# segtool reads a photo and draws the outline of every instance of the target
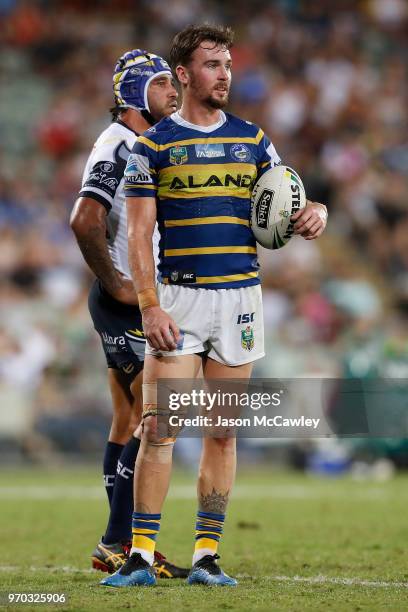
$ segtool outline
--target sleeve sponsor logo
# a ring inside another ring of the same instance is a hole
[[[125,142],[121,142],[116,148],[113,153],[114,161],[104,160],[95,163],[85,182],[83,187],[94,187],[100,189],[113,198],[122,179],[126,164],[127,159],[130,153]]]
[[[100,188],[113,196],[120,181],[114,174],[115,165],[110,162],[100,162],[95,164],[84,185],[86,187],[96,187]]]
[[[140,157],[142,156],[131,154],[129,157],[125,173],[125,178],[128,183],[141,184],[150,184],[153,182],[150,174],[146,171],[146,167],[144,163],[142,168]]]

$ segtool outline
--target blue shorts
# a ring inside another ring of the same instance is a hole
[[[138,307],[124,304],[114,299],[103,287],[99,280],[96,280],[90,290],[88,301],[89,310],[95,329],[100,336],[108,367],[119,370],[132,377],[136,376],[143,368],[146,341],[143,333],[141,312]]]

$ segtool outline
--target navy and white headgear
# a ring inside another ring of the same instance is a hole
[[[148,87],[151,81],[159,75],[164,74],[172,76],[171,70],[167,62],[159,56],[140,49],[136,49],[125,53],[120,57],[115,66],[113,78],[113,87],[116,105],[123,108],[132,108],[141,111],[146,110],[150,112],[147,95]]]

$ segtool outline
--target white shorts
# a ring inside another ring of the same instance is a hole
[[[161,308],[171,316],[179,327],[182,337],[177,349],[166,352],[155,350],[146,342],[146,354],[161,356],[185,355],[206,352],[207,356],[223,364],[234,366],[252,362],[264,356],[264,340],[262,295],[260,285],[228,289],[215,289],[195,288],[179,285],[166,285],[159,283],[157,289]]]

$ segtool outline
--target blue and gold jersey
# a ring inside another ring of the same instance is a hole
[[[143,134],[134,145],[125,173],[125,192],[127,197],[157,197],[157,218],[160,235],[159,282],[217,289],[249,286],[259,284],[256,243],[250,227],[250,201],[253,184],[262,173],[281,162],[275,150],[261,129],[232,115],[221,113],[221,120],[215,125],[207,128],[190,124],[175,113]]]

